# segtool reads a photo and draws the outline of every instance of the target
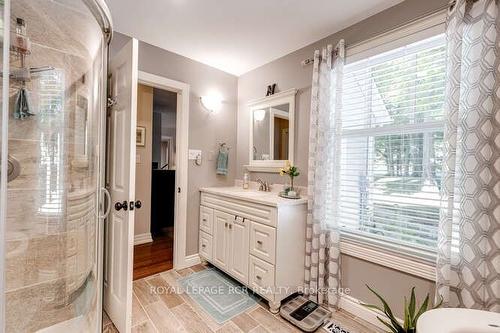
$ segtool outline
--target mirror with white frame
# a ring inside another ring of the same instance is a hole
[[[294,118],[296,89],[292,89],[253,101],[248,104],[250,110],[250,126],[249,163],[246,167],[249,171],[262,172],[278,172],[285,164],[287,160],[293,162],[294,140]]]

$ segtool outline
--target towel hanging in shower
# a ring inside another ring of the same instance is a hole
[[[228,173],[228,154],[229,152],[227,147],[223,146],[221,146],[219,150],[217,161],[217,169],[216,174],[219,175],[227,175]]]
[[[34,115],[31,111],[31,104],[29,98],[29,93],[27,89],[23,87],[19,91],[16,98],[16,102],[14,108],[14,117],[17,119],[22,119],[30,116],[34,116]]]

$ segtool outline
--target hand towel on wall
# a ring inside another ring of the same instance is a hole
[[[219,175],[227,175],[228,173],[228,149],[224,147],[221,147],[219,151],[217,161],[217,169],[216,174]]]

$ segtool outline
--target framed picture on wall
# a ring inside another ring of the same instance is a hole
[[[136,145],[139,146],[144,147],[146,138],[145,137],[146,133],[146,129],[147,128],[138,126],[136,129]]]

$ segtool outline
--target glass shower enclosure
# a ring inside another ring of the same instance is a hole
[[[2,105],[0,121],[0,270],[3,274],[0,280],[0,332],[99,332],[101,328],[102,296],[102,276],[103,210],[101,206],[104,185],[106,89],[107,53],[111,29],[111,22],[107,8],[102,0],[0,0],[2,56]]]

